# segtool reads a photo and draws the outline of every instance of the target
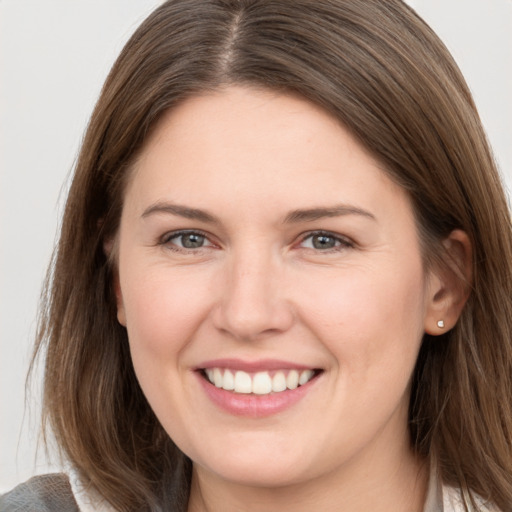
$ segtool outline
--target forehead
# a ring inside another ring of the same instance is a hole
[[[139,210],[148,202],[162,200],[191,203],[194,207],[205,208],[220,206],[226,211],[231,207],[233,215],[263,210],[268,211],[270,204],[276,211],[343,203],[380,210],[401,205],[410,212],[410,204],[404,191],[389,178],[380,165],[336,119],[314,104],[296,96],[239,87],[231,87],[223,90],[190,98],[165,114],[154,129],[137,162],[126,200],[138,203]]]

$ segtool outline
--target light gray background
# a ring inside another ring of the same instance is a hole
[[[36,447],[39,429],[39,373],[25,407],[24,385],[34,332],[38,298],[42,281],[51,252],[66,190],[63,185],[73,165],[86,124],[106,74],[125,41],[146,15],[160,2],[156,0],[0,0],[0,493],[33,475],[52,469],[45,461],[43,449],[36,460]],[[512,0],[410,0],[410,4],[431,24],[452,51],[470,85],[508,187],[512,185]]]

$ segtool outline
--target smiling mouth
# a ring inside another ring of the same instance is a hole
[[[294,370],[261,371],[254,373],[250,373],[240,370],[232,370],[218,367],[201,369],[202,376],[217,388],[241,394],[268,395],[272,393],[280,393],[289,390],[293,390],[308,383],[322,372],[322,370],[316,369]]]

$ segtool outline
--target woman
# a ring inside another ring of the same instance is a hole
[[[109,75],[87,131],[68,200],[36,349],[46,354],[45,417],[72,468],[71,487],[63,475],[27,484],[3,498],[3,511],[18,499],[30,503],[30,493],[60,502],[54,509],[133,510],[510,510],[512,506],[511,409],[511,243],[509,214],[496,169],[467,86],[445,47],[413,11],[398,0],[263,1],[235,0],[182,0],[166,2],[141,25],[124,49]]]

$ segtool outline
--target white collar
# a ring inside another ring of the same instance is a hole
[[[114,508],[94,490],[83,485],[79,477],[78,472],[74,469],[70,468],[67,472],[69,480],[75,500],[79,508],[80,512],[116,512]]]
[[[439,477],[435,461],[431,459],[430,466],[430,471],[427,495],[423,512],[465,512],[461,491],[457,488],[442,484]],[[478,505],[478,512],[499,512],[498,509],[488,504],[480,496],[476,495],[474,497]],[[469,499],[466,494],[466,500],[469,504]]]

